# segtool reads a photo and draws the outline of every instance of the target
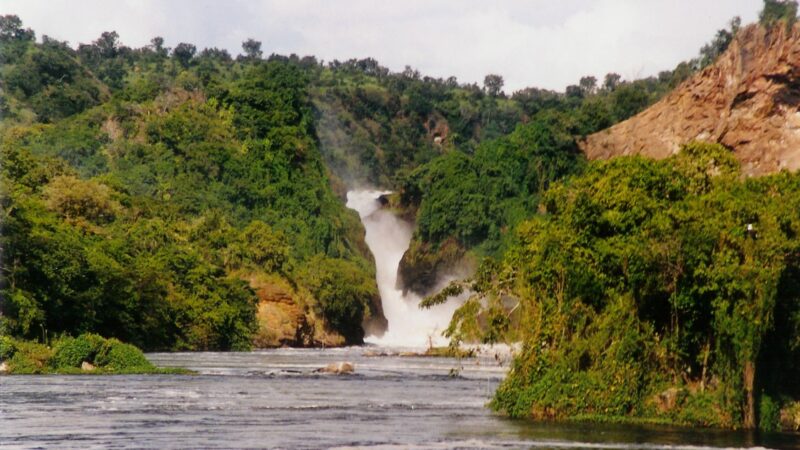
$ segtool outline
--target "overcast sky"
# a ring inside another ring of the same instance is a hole
[[[410,64],[424,75],[439,77],[456,76],[460,82],[481,82],[487,73],[497,73],[505,77],[507,93],[528,85],[561,90],[584,75],[594,75],[601,79],[607,72],[618,72],[627,80],[658,73],[696,55],[701,46],[738,14],[746,24],[755,21],[763,0],[530,0],[526,1],[444,0],[230,0],[0,0],[0,14],[18,14],[28,28],[72,44],[93,42],[103,31],[117,30],[123,44],[134,47],[146,45],[153,36],[163,36],[170,47],[180,42],[191,42],[199,47],[223,47],[235,55],[241,53],[241,42],[250,37],[262,41],[264,53],[311,55],[323,60],[373,57],[395,72]]]

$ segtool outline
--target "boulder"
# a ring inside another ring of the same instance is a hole
[[[355,368],[353,363],[349,362],[336,362],[328,364],[326,367],[317,370],[317,372],[335,374],[339,375],[342,374],[349,374],[354,372]]]
[[[408,250],[402,256],[397,273],[396,288],[402,290],[404,294],[411,292],[424,297],[437,289],[437,285],[441,280],[465,278],[473,274],[477,266],[474,256],[467,253],[466,249],[453,238],[449,238],[437,246],[415,239],[410,242]]]
[[[9,368],[6,362],[4,360],[1,364],[0,362],[0,373],[5,373],[9,372]]]
[[[87,361],[83,361],[81,365],[81,370],[86,371],[93,371],[97,368],[94,365]]]

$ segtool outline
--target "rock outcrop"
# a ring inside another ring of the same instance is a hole
[[[306,307],[312,300],[290,286],[287,281],[275,276],[252,274],[246,277],[259,299],[257,317],[259,328],[253,340],[255,348],[268,348],[284,346],[299,347],[337,347],[345,344],[344,337],[328,329],[320,318],[316,316],[311,308]]]
[[[349,362],[335,362],[327,365],[326,367],[318,369],[317,372],[324,373],[334,374],[338,375],[354,373],[355,367],[353,363]]]
[[[397,288],[402,290],[405,296],[409,291],[423,297],[442,288],[442,284],[447,284],[448,280],[467,277],[475,271],[477,264],[473,256],[468,253],[456,240],[451,238],[437,246],[412,238],[409,248],[403,255],[398,267]]]
[[[725,53],[712,65],[693,76],[660,101],[641,113],[608,129],[589,136],[579,145],[590,160],[637,154],[660,159],[677,153],[683,144],[695,140],[719,143],[731,149],[742,165],[742,172],[750,177],[785,170],[793,171],[800,168],[800,36],[800,24],[790,28],[779,26],[767,29],[758,25],[750,25],[739,32]]]

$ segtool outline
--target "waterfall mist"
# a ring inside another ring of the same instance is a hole
[[[409,347],[426,347],[431,344],[437,346],[446,345],[449,341],[441,334],[448,325],[454,311],[457,307],[456,302],[451,302],[428,309],[419,309],[420,297],[411,293],[404,295],[402,290],[396,288],[397,272],[401,258],[409,246],[412,235],[412,226],[390,212],[382,209],[378,198],[389,191],[355,190],[347,192],[347,207],[358,211],[366,231],[366,242],[374,256],[376,264],[376,277],[384,313],[389,325],[383,337],[367,336],[364,341],[384,346]]]

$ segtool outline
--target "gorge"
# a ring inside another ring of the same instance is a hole
[[[311,56],[264,54],[256,40],[244,41],[242,55],[182,42],[170,50],[159,36],[140,48],[127,47],[112,30],[90,43],[74,45],[26,29],[17,15],[0,15],[0,425],[0,446],[37,447],[518,448],[702,448],[800,445],[800,191],[800,28],[795,1],[765,0],[760,22],[744,26],[735,18],[692,58],[644,79],[585,75],[561,91],[531,87],[505,93],[501,76],[489,73],[481,85],[386,68],[371,58],[323,61]]]
[[[347,193],[347,206],[358,212],[366,231],[365,240],[375,258],[377,283],[384,313],[388,323],[386,331],[380,335],[366,335],[365,342],[379,346],[420,348],[446,345],[447,341],[442,335],[457,305],[453,302],[427,310],[419,309],[420,297],[413,293],[404,294],[397,282],[398,266],[403,255],[408,248],[413,230],[412,225],[382,207],[381,196],[388,195],[390,191],[352,190]]]

